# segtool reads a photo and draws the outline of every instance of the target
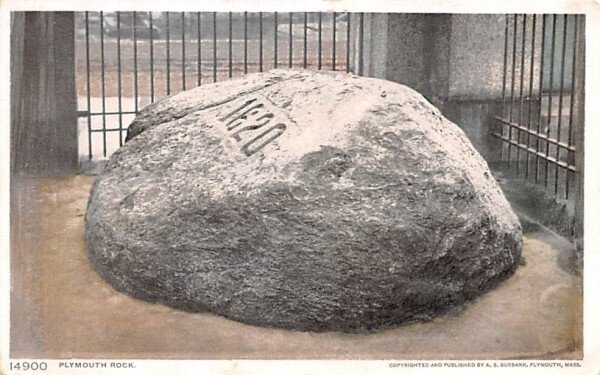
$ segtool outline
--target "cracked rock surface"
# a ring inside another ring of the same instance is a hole
[[[521,226],[483,160],[460,129],[446,119],[418,93],[404,86],[386,81],[343,74],[287,70],[276,70],[200,87],[164,99],[145,108],[130,126],[126,144],[114,153],[102,175],[94,182],[86,216],[86,239],[89,256],[96,270],[116,288],[143,299],[191,311],[211,312],[251,324],[307,331],[366,331],[429,319],[463,304],[499,284],[516,270],[521,254]]]

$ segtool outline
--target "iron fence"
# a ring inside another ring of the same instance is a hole
[[[584,68],[583,54],[584,40],[583,35],[584,15],[528,15],[524,14],[506,16],[503,72],[502,113],[494,118],[500,126],[499,131],[492,133],[503,142],[503,158],[517,175],[551,190],[556,196],[568,199],[581,168],[580,144],[576,141],[578,132],[583,132],[583,116],[577,103],[582,101],[582,83],[578,79]]]
[[[127,126],[142,107],[165,96],[208,83],[236,77],[252,72],[261,72],[276,68],[298,68],[361,73],[361,63],[355,70],[352,63],[354,54],[362,55],[363,14],[308,12],[178,12],[81,12],[76,14],[76,69],[80,134],[80,149],[88,148],[83,161],[104,160],[123,143]]]

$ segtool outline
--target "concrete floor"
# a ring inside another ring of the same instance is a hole
[[[494,359],[509,358],[582,359],[582,278],[569,267],[567,241],[536,225],[526,225],[523,254],[524,260],[515,275],[497,288],[459,311],[424,324],[416,324],[369,334],[307,333],[255,327],[210,314],[192,314],[141,301],[116,291],[93,271],[87,259],[83,234],[85,208],[94,176],[76,176],[60,179],[15,179],[12,191],[11,239],[12,243],[11,262],[12,295],[11,326],[11,358],[81,358],[300,359]]]

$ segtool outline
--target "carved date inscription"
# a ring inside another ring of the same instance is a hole
[[[284,133],[287,127],[284,123],[275,120],[275,114],[256,98],[245,100],[242,104],[235,105],[234,109],[217,119],[225,125],[228,134],[240,144],[240,149],[246,156],[250,156],[259,151],[272,142]]]

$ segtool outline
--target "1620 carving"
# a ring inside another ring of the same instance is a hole
[[[257,98],[253,98],[248,100],[237,106],[231,111],[220,117],[219,120],[225,125],[227,130],[231,137],[241,144],[240,149],[246,156],[250,156],[259,151],[284,133],[287,127],[283,122],[271,121],[275,118],[275,114],[266,107],[263,103],[259,102]],[[244,140],[248,135],[250,139]],[[272,122],[277,122],[273,125],[272,126]]]

